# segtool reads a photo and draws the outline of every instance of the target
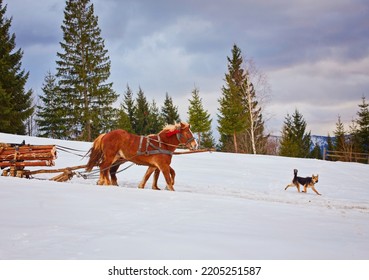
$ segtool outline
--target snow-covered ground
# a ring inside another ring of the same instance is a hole
[[[255,155],[241,155],[221,153],[199,153],[184,155],[175,155],[171,163],[177,174],[175,187],[176,192],[151,190],[150,180],[144,191],[136,188],[147,168],[135,165],[118,175],[120,187],[102,187],[96,185],[96,179],[85,179],[76,177],[65,184],[44,180],[54,175],[36,175],[34,179],[23,179],[8,177],[0,177],[0,260],[37,259],[209,259],[369,259],[369,165],[349,163]],[[6,134],[0,133],[0,142],[20,142],[24,140],[30,144],[55,144],[85,151],[90,148],[91,143],[55,140]],[[295,188],[283,189],[292,180],[294,167],[298,169],[300,177],[319,173],[319,183],[315,186],[322,196],[317,195],[309,188],[307,193],[298,193]],[[84,164],[87,160],[60,150],[55,168]],[[159,187],[165,186],[161,175]]]

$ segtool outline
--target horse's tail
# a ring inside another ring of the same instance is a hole
[[[103,159],[103,145],[102,140],[105,135],[106,134],[101,134],[94,140],[93,145],[87,154],[91,155],[90,156],[89,160],[86,166],[86,171],[89,172],[93,169],[94,166],[98,166],[101,162]]]

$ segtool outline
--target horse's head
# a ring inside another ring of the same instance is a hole
[[[175,134],[179,142],[179,145],[183,145],[192,150],[193,149],[197,149],[198,145],[197,141],[194,137],[189,124],[184,122],[180,122],[180,123],[175,125],[175,129],[170,131],[166,133],[167,137],[169,137]]]

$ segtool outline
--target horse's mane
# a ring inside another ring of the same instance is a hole
[[[181,126],[181,124],[183,124],[187,125],[187,123],[183,122],[179,122],[181,123],[172,124],[168,124],[164,126],[163,131],[165,130],[166,131],[171,132],[177,130],[179,130]]]

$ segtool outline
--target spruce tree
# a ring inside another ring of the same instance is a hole
[[[64,121],[64,117],[63,100],[57,85],[56,77],[49,71],[46,75],[44,81],[43,88],[42,86],[43,95],[39,95],[42,104],[38,106],[36,123],[37,123],[39,131],[39,136],[44,137],[60,139],[67,139],[66,129]]]
[[[336,128],[334,132],[335,137],[334,146],[334,150],[339,152],[343,152],[346,151],[346,131],[345,131],[343,123],[342,123],[340,115],[338,115],[338,119],[336,124]]]
[[[142,89],[140,87],[139,89],[136,100],[135,115],[134,120],[135,118],[135,133],[140,135],[144,135],[148,134],[149,128],[149,105],[147,101],[146,97]]]
[[[359,105],[359,110],[357,113],[358,117],[356,121],[358,127],[355,133],[355,136],[357,140],[359,148],[359,151],[363,153],[369,153],[369,104],[367,103],[366,102],[365,97],[362,97],[362,104]]]
[[[21,60],[23,56],[23,53],[21,49],[16,50],[15,34],[10,34],[10,29],[12,21],[12,18],[8,19],[5,15],[7,9],[7,5],[3,6],[3,1],[0,0],[0,110],[0,131],[2,132],[18,134],[26,134],[26,127],[25,122],[32,114],[34,110],[32,103],[32,90],[25,91],[25,85],[30,74],[21,69]]]
[[[303,118],[302,114],[296,109],[293,115],[291,116],[287,113],[282,131],[282,135],[280,143],[280,149],[279,154],[282,156],[305,158],[309,156],[311,144],[311,137],[310,132],[306,134],[306,122]]]
[[[154,99],[150,105],[149,104],[149,109],[148,128],[148,133],[153,134],[155,134],[159,132],[163,129],[164,125],[164,121],[161,115],[158,107]]]
[[[123,98],[123,102],[121,103],[121,107],[124,111],[127,116],[130,123],[130,125],[133,131],[135,131],[135,122],[136,124],[135,117],[135,102],[133,97],[133,93],[131,89],[127,83],[127,87]]]
[[[172,99],[167,92],[166,95],[163,106],[162,105],[161,114],[165,124],[173,124],[179,121],[180,121],[180,119],[178,111],[178,107],[173,104],[173,100]]]
[[[132,133],[134,132],[130,121],[129,118],[129,117],[122,107],[121,107],[119,111],[118,112],[117,128],[120,129],[122,129]]]
[[[320,146],[318,143],[315,143],[314,147],[310,153],[309,157],[312,158],[318,159],[322,159],[321,147]]]
[[[118,96],[112,89],[112,83],[107,83],[110,73],[110,60],[104,45],[104,41],[101,37],[101,31],[98,25],[98,19],[94,12],[94,8],[93,4],[89,4],[90,0],[67,0],[64,15],[63,23],[61,27],[63,32],[63,42],[59,42],[63,52],[57,53],[59,59],[57,62],[57,75],[59,82],[59,86],[65,102],[64,106],[66,115],[66,124],[69,128],[70,138],[90,141],[101,133],[111,129],[116,125],[117,110],[111,106],[116,100]]]
[[[211,134],[211,124],[212,120],[208,111],[203,108],[202,100],[199,95],[199,88],[194,88],[192,92],[192,96],[189,100],[190,104],[188,108],[188,114],[189,118],[188,121],[191,126],[191,130],[198,135],[197,140],[199,146],[202,146],[202,136],[204,133]]]
[[[247,118],[243,100],[242,89],[242,85],[245,83],[246,75],[242,67],[243,59],[241,55],[241,50],[234,44],[232,51],[232,58],[227,57],[228,63],[228,72],[225,76],[225,81],[226,85],[222,87],[222,97],[218,100],[220,104],[218,119],[218,129],[221,137],[220,139],[222,143],[222,148],[224,151],[228,141],[233,140],[234,151],[238,153],[237,134],[245,130]],[[232,136],[232,140],[227,136]]]
[[[201,147],[206,148],[214,148],[216,145],[215,140],[212,134],[212,132],[213,131],[209,130],[203,133],[202,132]]]

